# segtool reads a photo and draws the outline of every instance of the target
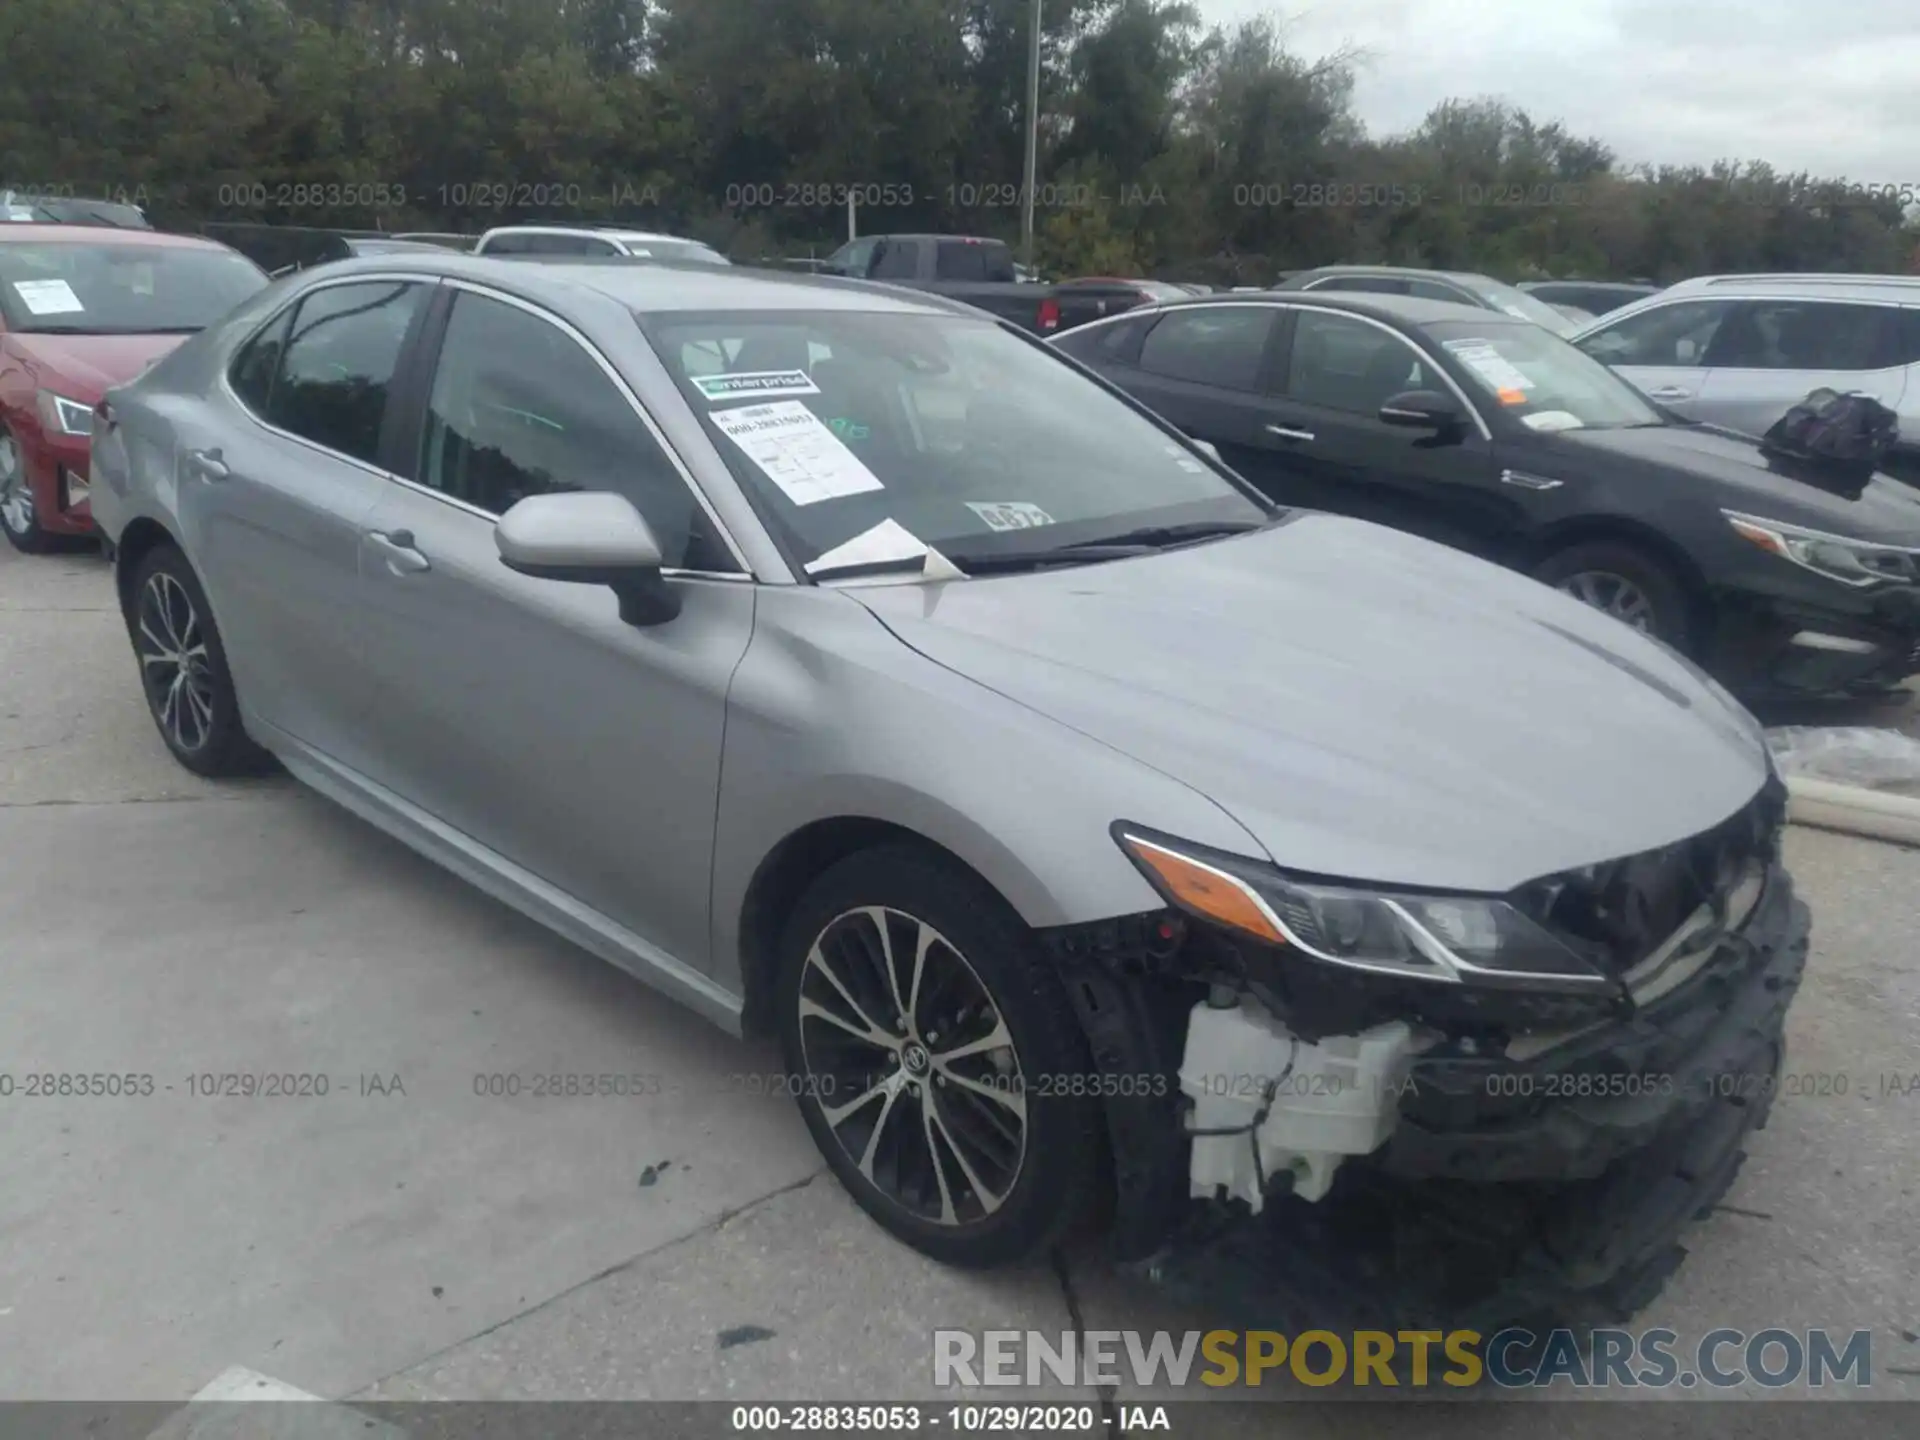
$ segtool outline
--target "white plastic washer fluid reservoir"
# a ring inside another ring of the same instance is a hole
[[[1188,1126],[1194,1135],[1190,1168],[1191,1194],[1205,1198],[1224,1193],[1247,1201],[1256,1213],[1265,1206],[1262,1180],[1293,1172],[1293,1193],[1311,1202],[1324,1196],[1343,1157],[1370,1153],[1386,1140],[1396,1122],[1400,1098],[1407,1086],[1414,1052],[1413,1031],[1403,1022],[1390,1022],[1357,1034],[1304,1042],[1277,1018],[1244,1002],[1232,1008],[1215,1008],[1202,1001],[1192,1010],[1180,1078],[1183,1093],[1194,1103]],[[1267,1116],[1252,1133],[1264,1105]]]

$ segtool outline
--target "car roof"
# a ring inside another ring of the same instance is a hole
[[[559,308],[583,289],[599,293],[638,313],[811,310],[951,315],[992,320],[975,307],[911,289],[802,272],[667,261],[636,263],[629,257],[540,257],[536,259],[480,256],[447,250],[431,254],[413,251],[334,262],[326,270],[334,281],[352,273],[409,274],[486,282],[544,298]]]
[[[1327,276],[1352,275],[1374,275],[1392,278],[1425,278],[1480,283],[1499,283],[1492,277],[1481,273],[1383,265],[1342,264],[1323,266],[1292,273],[1286,278],[1290,281]]]
[[[1752,273],[1693,277],[1660,292],[1663,296],[1706,293],[1746,293],[1803,294],[1828,298],[1851,297],[1893,299],[1920,305],[1920,276],[1823,273]]]
[[[590,224],[554,224],[529,223],[499,226],[487,231],[485,235],[520,233],[575,235],[587,235],[629,241],[668,241],[705,246],[706,242],[680,236],[612,225]]]
[[[212,238],[138,228],[34,222],[0,223],[0,242],[79,243],[126,245],[149,245],[161,248],[183,248],[227,250],[232,248]]]
[[[1373,318],[1399,322],[1403,328],[1450,322],[1531,326],[1533,322],[1472,305],[1415,297],[1356,292],[1306,292],[1290,290],[1278,291],[1214,293],[1167,302],[1152,308],[1153,313],[1218,306],[1267,303],[1345,311]],[[1145,307],[1121,314],[1120,319],[1151,313]]]

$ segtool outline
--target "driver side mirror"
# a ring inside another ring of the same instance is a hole
[[[1387,400],[1378,411],[1378,419],[1385,424],[1398,427],[1445,431],[1464,423],[1465,416],[1458,402],[1452,397],[1437,391],[1415,390],[1400,393]]]
[[[512,505],[495,525],[495,540],[502,562],[510,569],[533,578],[572,583],[606,585],[617,595],[621,620],[645,628],[672,620],[681,610],[681,595],[663,579],[661,550],[647,522],[625,497],[605,492],[568,492],[530,496]]]

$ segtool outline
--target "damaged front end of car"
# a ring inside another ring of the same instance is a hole
[[[1724,1196],[1767,1109],[1782,1056],[1784,1015],[1804,969],[1809,923],[1779,856],[1786,795],[1776,776],[1733,816],[1685,842],[1538,880],[1501,896],[1437,894],[1300,875],[1120,823],[1113,836],[1168,903],[1160,912],[1048,933],[1096,1057],[1114,1167],[1113,1247],[1164,1287],[1266,1327],[1497,1325],[1544,1317],[1625,1319],[1646,1304],[1685,1254],[1679,1237]]]

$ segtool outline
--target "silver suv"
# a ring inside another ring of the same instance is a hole
[[[1611,366],[1648,396],[1684,416],[1760,435],[1811,390],[1822,387],[1869,394],[1899,412],[1903,434],[1920,435],[1920,386],[1913,377],[1920,364],[1920,277],[1856,275],[1757,274],[1696,278],[1606,315],[1570,337],[1582,350]]]

